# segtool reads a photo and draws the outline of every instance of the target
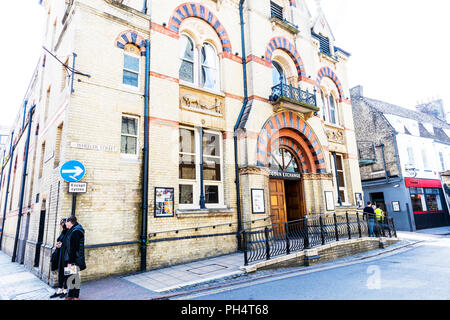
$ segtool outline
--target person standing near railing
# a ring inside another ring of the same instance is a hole
[[[377,204],[375,212],[376,217],[378,225],[378,231],[379,235],[383,234],[384,236],[383,224],[384,216],[384,212],[381,208],[379,204]]]
[[[367,206],[363,209],[363,213],[366,218],[368,222],[369,232],[369,237],[375,236],[374,232],[375,216],[375,212],[370,201],[368,203],[367,201]]]

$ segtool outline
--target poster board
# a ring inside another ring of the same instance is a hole
[[[157,217],[174,217],[174,188],[155,187],[155,206],[154,204],[155,209],[154,216]]]

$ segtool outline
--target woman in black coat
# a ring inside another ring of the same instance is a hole
[[[65,251],[63,247],[64,239],[67,234],[68,230],[65,224],[67,219],[61,219],[60,226],[62,227],[62,231],[60,235],[57,240],[56,249],[52,255],[51,260],[52,267],[52,271],[58,271],[58,289],[54,294],[49,297],[52,298],[57,298],[55,297],[65,298],[67,295],[67,284],[65,280],[64,273],[63,252]]]
[[[75,273],[67,276],[66,277],[67,284],[69,288],[68,295],[65,299],[68,300],[79,300],[81,280],[79,271],[85,270],[86,268],[84,249],[85,232],[82,226],[77,222],[77,218],[75,216],[71,216],[66,219],[66,226],[69,230],[64,238],[63,245],[64,250],[60,253],[63,257],[63,265]]]

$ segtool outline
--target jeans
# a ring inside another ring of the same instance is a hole
[[[374,227],[375,221],[374,219],[370,219],[368,220],[369,230],[369,236],[374,236]]]

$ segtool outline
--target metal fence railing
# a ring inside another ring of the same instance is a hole
[[[316,247],[345,239],[359,238],[371,236],[382,237],[397,237],[393,218],[387,217],[380,221],[375,220],[373,224],[362,213],[350,213],[344,214],[317,215],[306,217],[300,220],[293,221],[265,226],[242,231],[245,266],[251,262],[263,260],[269,260],[274,257]]]

